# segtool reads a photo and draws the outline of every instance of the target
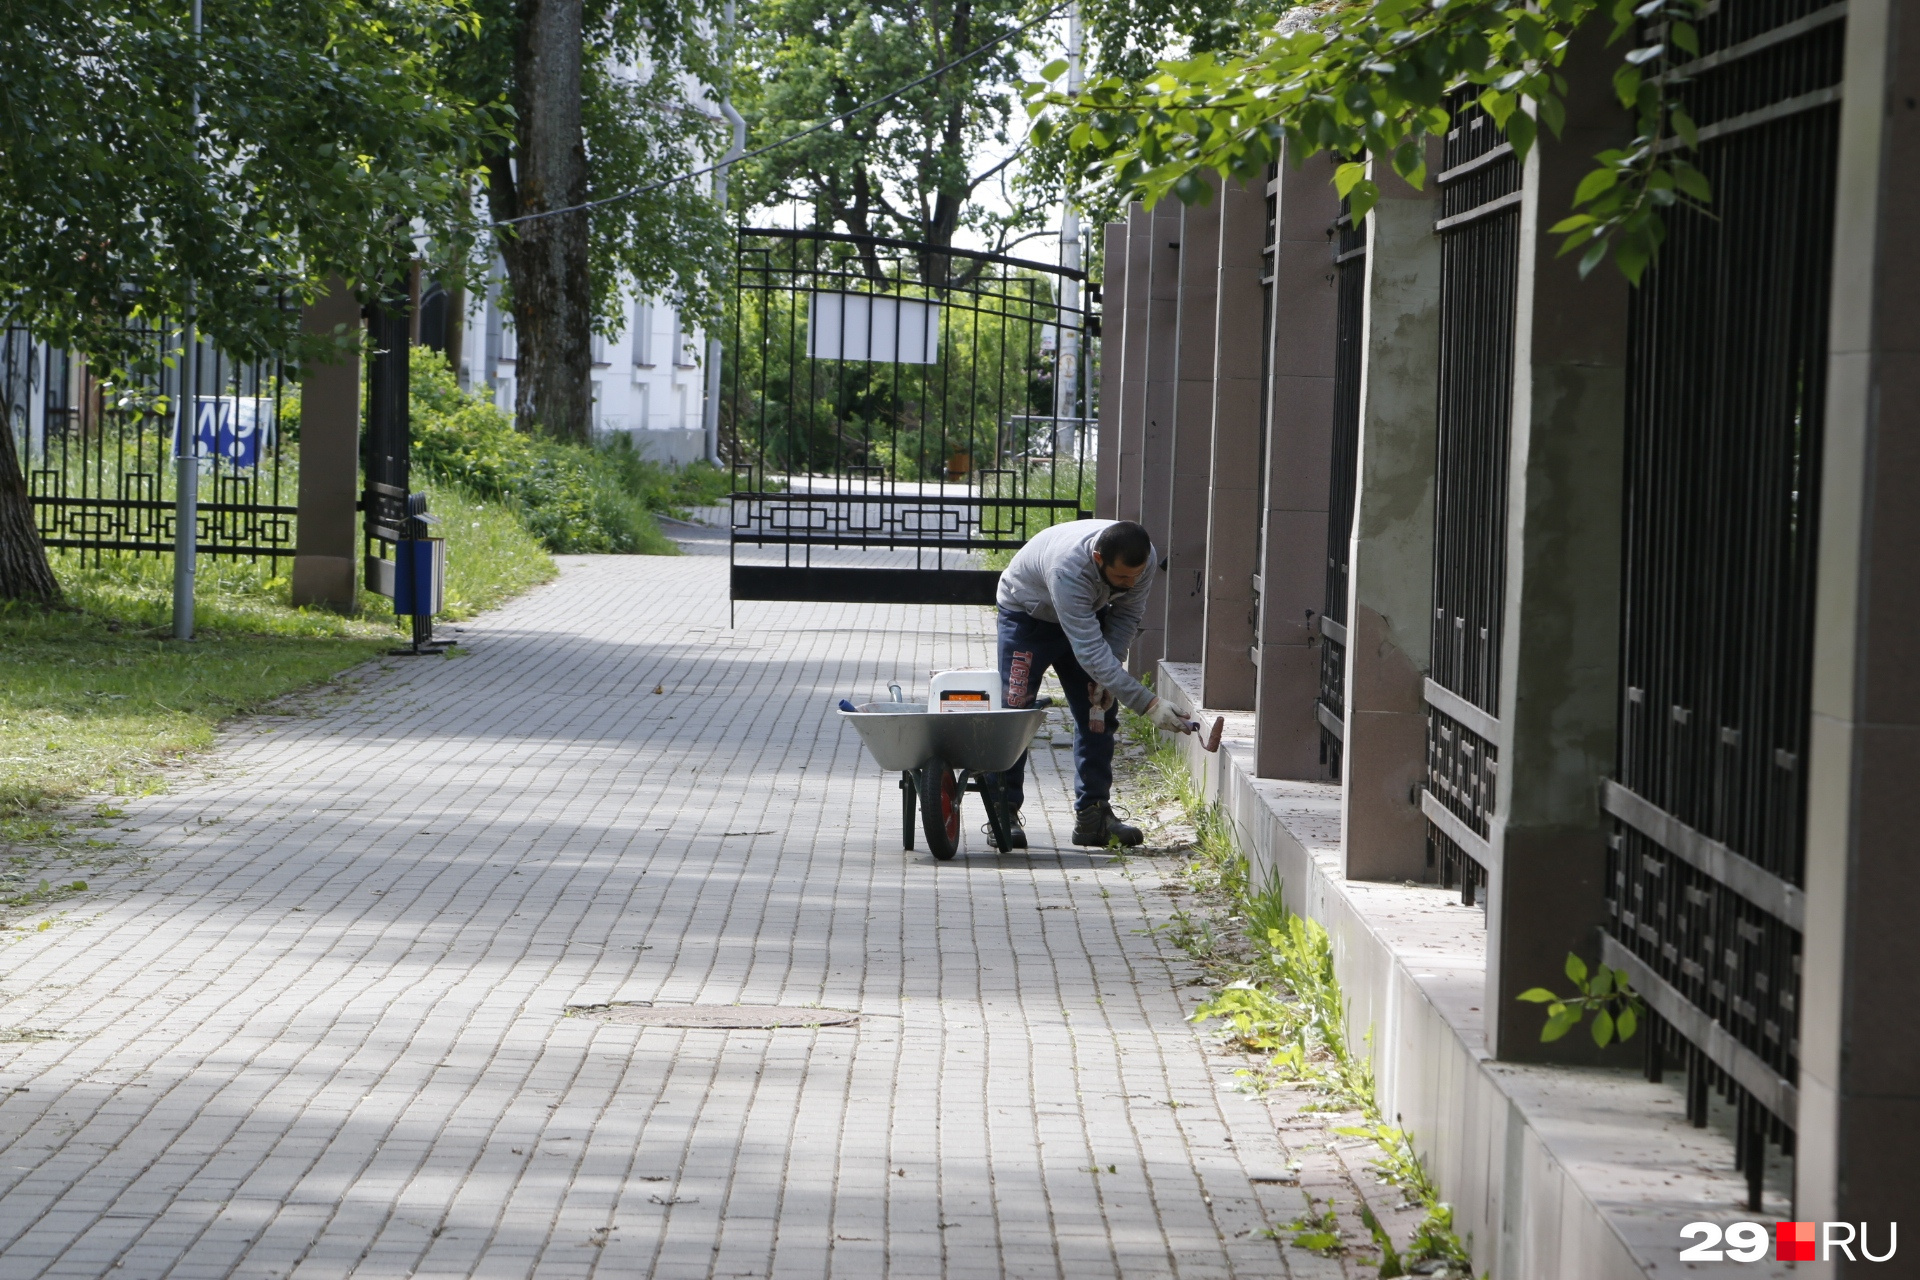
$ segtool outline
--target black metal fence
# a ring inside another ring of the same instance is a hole
[[[1280,173],[1278,164],[1268,166],[1265,174],[1261,276],[1262,316],[1259,417],[1255,506],[1258,516],[1255,547],[1263,550],[1267,544],[1269,463],[1272,441],[1271,424],[1273,349],[1276,318],[1274,314],[1279,250]],[[1257,659],[1264,580],[1258,560],[1251,584],[1248,618],[1249,627],[1256,639],[1255,654]]]
[[[410,492],[410,298],[403,282],[389,286],[367,310],[370,356],[367,375],[366,421],[361,443],[364,579],[370,591],[387,596],[394,595],[394,545],[408,536],[408,500]]]
[[[174,541],[175,444],[183,367],[179,332],[154,328],[141,332],[160,372],[143,378],[103,374],[82,356],[36,341],[26,329],[13,325],[0,338],[0,393],[41,535],[48,547],[94,552],[171,552]],[[278,362],[240,363],[203,344],[195,351],[197,399],[190,416],[201,454],[198,554],[275,560],[294,552],[295,451],[284,448],[296,425]]]
[[[1320,726],[1321,757],[1333,781],[1342,778],[1350,547],[1356,495],[1362,373],[1365,335],[1366,223],[1354,220],[1344,209],[1330,233],[1336,277],[1336,342],[1324,601],[1319,624],[1321,639],[1320,686],[1315,710]]]
[[[1844,3],[1751,0],[1719,8],[1700,23],[1701,57],[1671,75],[1703,138],[1696,161],[1715,187],[1712,214],[1674,213],[1663,255],[1633,299],[1629,386],[1619,767],[1605,804],[1617,822],[1609,868],[1609,961],[1629,971],[1655,1012],[1646,1066],[1653,1077],[1674,1064],[1686,1072],[1689,1118],[1704,1125],[1715,1093],[1733,1106],[1752,1207],[1759,1208],[1769,1143],[1791,1153],[1796,1115],[1805,792],[1817,527]]]
[[[1510,144],[1468,92],[1450,100],[1451,126],[1443,144],[1438,231],[1441,237],[1440,329],[1428,767],[1429,860],[1445,884],[1460,883],[1464,900],[1471,903],[1485,879],[1486,839],[1498,761],[1491,730],[1500,710],[1498,689],[1505,578],[1506,495],[1511,431],[1522,173]]]
[[[1014,550],[1044,526],[1089,515],[1093,506],[1096,337],[1085,302],[1076,298],[1081,272],[1008,257],[839,233],[746,229],[739,232],[736,287],[729,311],[721,430],[736,482],[732,500],[733,598],[990,603],[997,574],[985,557]]]

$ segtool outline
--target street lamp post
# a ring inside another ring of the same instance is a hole
[[[1058,338],[1056,360],[1055,399],[1056,441],[1060,423],[1073,420],[1076,455],[1084,456],[1084,423],[1079,422],[1080,321],[1080,282],[1069,276],[1060,277]],[[1081,266],[1079,214],[1073,202],[1073,193],[1065,190],[1059,236],[1059,262],[1064,267],[1076,270]],[[1067,92],[1076,95],[1081,86],[1083,34],[1080,9],[1077,3],[1068,9],[1067,72]]]
[[[176,499],[174,541],[173,630],[175,640],[188,641],[195,635],[194,596],[196,574],[198,495],[198,446],[196,430],[198,379],[197,301],[194,282],[188,279],[182,328],[176,439]],[[192,17],[197,75],[191,90],[191,136],[197,139],[201,91],[197,78],[199,43],[202,26],[202,0],[192,0]]]
[[[707,461],[717,468],[725,468],[719,446],[719,416],[722,391],[722,370],[723,342],[717,327],[708,336],[705,368],[706,394],[703,410],[703,430]],[[745,150],[746,124],[726,94],[720,102],[720,110],[732,129],[731,144],[716,168],[713,195],[723,219],[727,216],[729,169]],[[730,65],[731,46],[735,20],[735,0],[728,0],[724,13],[724,25]]]

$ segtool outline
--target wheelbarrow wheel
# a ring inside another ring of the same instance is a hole
[[[932,855],[938,860],[949,860],[957,855],[961,838],[961,805],[963,794],[961,778],[937,757],[922,768],[918,789],[923,829]]]
[[[914,779],[911,772],[902,772],[899,784],[902,794],[903,834],[903,848],[911,852],[915,847],[915,834],[916,808]]]

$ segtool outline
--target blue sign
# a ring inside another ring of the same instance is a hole
[[[202,458],[217,458],[236,469],[258,468],[274,441],[273,402],[265,397],[197,397],[195,420],[195,435],[198,452]]]

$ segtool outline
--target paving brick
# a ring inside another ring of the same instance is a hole
[[[144,871],[96,876],[74,912],[91,926],[33,934],[0,953],[9,1023],[61,1030],[60,1040],[0,1045],[0,1112],[0,1273],[35,1275],[458,1276],[1229,1276],[1340,1275],[1341,1266],[1251,1236],[1300,1195],[1246,1179],[1289,1158],[1263,1104],[1230,1092],[1231,1069],[1184,1019],[1191,968],[1151,930],[1171,913],[1159,866],[1061,846],[1071,821],[1066,751],[1036,750],[1026,855],[994,856],[980,834],[948,865],[899,849],[899,793],[828,708],[949,667],[992,663],[991,617],[982,609],[747,603],[729,629],[723,558],[566,558],[560,580],[462,628],[459,658],[381,661],[297,714],[260,717],[231,728],[206,768],[126,807],[124,840],[148,860]],[[568,1005],[611,1001],[819,1004],[861,1011],[857,1027],[734,1033],[620,1026],[565,1016]]]

